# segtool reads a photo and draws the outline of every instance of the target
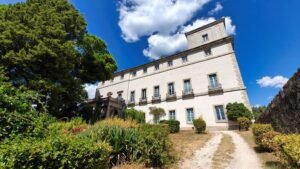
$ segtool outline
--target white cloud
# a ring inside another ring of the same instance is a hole
[[[259,84],[261,88],[262,87],[267,87],[282,88],[284,85],[288,80],[288,78],[281,76],[276,76],[272,78],[273,77],[267,76],[266,76],[262,77],[263,78],[257,80],[257,84]]]
[[[143,50],[143,54],[148,57],[152,60],[158,59],[162,56],[167,56],[183,50],[187,49],[187,41],[185,36],[184,33],[200,27],[215,21],[216,19],[212,17],[208,17],[210,18],[202,18],[198,19],[191,24],[184,26],[183,26],[179,29],[177,33],[169,35],[156,34],[152,35],[148,38],[148,48],[147,48]],[[236,26],[232,25],[232,21],[230,17],[225,17],[226,32],[230,35],[235,34],[235,27]]]
[[[213,15],[217,13],[223,9],[223,7],[220,2],[217,2],[215,8],[208,12],[209,15]]]
[[[161,34],[166,35],[173,33],[181,26],[187,23],[193,16],[198,10],[202,9],[203,6],[211,0],[121,0],[119,4],[119,25],[121,29],[122,33],[122,37],[128,42],[133,42],[138,41],[140,37],[152,35],[153,33],[157,33]]]
[[[97,84],[86,84],[85,83],[84,88],[87,92],[88,94],[88,98],[91,99],[95,98],[96,91],[97,87]]]

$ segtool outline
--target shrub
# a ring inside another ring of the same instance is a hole
[[[35,111],[31,111],[22,113],[14,112],[9,112],[5,110],[1,109],[0,110],[0,141],[6,138],[11,138],[15,137],[19,135],[22,135],[22,137],[44,137],[46,134],[48,125],[49,125],[55,121],[55,119],[46,113],[40,113]]]
[[[229,120],[236,121],[237,121],[237,118],[241,117],[245,117],[249,119],[252,119],[252,113],[248,110],[243,103],[231,103],[227,104],[226,108],[227,112],[227,116]]]
[[[168,124],[170,132],[171,133],[178,133],[180,130],[180,122],[176,120],[161,120],[160,123],[163,124]]]
[[[240,129],[248,130],[251,124],[251,122],[248,118],[244,117],[239,117],[237,120],[237,121],[239,125],[239,129],[242,130]]]
[[[293,134],[289,135],[278,135],[274,137],[274,141],[276,145],[277,143],[278,149],[278,150],[276,154],[280,159],[280,161],[284,163],[288,166],[290,166],[294,168],[300,168],[300,135],[298,134]]]
[[[198,118],[198,119],[193,120],[193,123],[197,133],[201,133],[205,132],[206,128],[206,123],[202,118]]]
[[[94,142],[90,140],[76,137],[66,136],[57,136],[55,137],[49,137],[45,139],[40,140],[36,139],[21,139],[23,140],[16,139],[12,141],[8,142],[4,144],[0,144],[0,168],[8,169],[11,168],[77,168],[84,168],[88,169],[93,168],[107,168],[107,163],[109,159],[111,148],[107,143],[101,142]]]
[[[82,118],[77,117],[72,119],[68,122],[59,122],[53,123],[48,127],[49,129],[49,134],[55,136],[55,135],[64,134],[75,134],[79,132],[83,132],[83,131],[87,130],[88,126]]]
[[[171,158],[169,154],[170,148],[170,144],[168,140],[169,129],[168,125],[154,125],[146,124],[136,125],[134,128],[127,124],[129,122],[119,119],[111,119],[100,122],[93,126],[85,132],[79,134],[78,136],[86,138],[94,141],[105,140],[112,146],[112,151],[110,163],[112,165],[116,165],[128,161],[138,162],[145,163],[150,166],[160,166],[165,164],[169,162]],[[108,123],[109,120],[112,123]]]
[[[168,141],[169,127],[166,125],[158,125],[144,124],[139,127],[138,132],[138,141],[135,148],[134,152],[139,155],[138,161],[141,162],[146,163],[147,166],[158,167],[160,167],[171,162],[173,159],[171,155],[170,154],[171,148],[171,144],[169,140]]]
[[[275,145],[274,138],[275,136],[280,135],[280,133],[275,131],[271,131],[264,133],[261,141],[264,147],[270,150],[276,151],[278,148],[276,143]]]
[[[273,129],[271,125],[272,124],[253,124],[252,126],[252,130],[254,137],[256,143],[260,148],[267,149],[262,142],[263,136],[263,134],[269,132],[269,131],[273,131]]]
[[[125,119],[134,120],[138,122],[139,123],[145,123],[145,113],[143,111],[139,111],[135,109],[131,108],[132,109],[126,109],[125,112]]]

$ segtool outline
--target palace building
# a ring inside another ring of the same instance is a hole
[[[113,79],[99,83],[97,92],[104,96],[111,92],[113,97],[121,96],[129,107],[133,107],[146,113],[146,122],[153,123],[153,116],[149,114],[149,107],[159,107],[164,109],[167,114],[160,119],[174,119],[180,121],[180,128],[189,128],[193,126],[192,121],[196,118],[201,117],[206,121],[208,128],[228,128],[228,121],[226,115],[226,104],[234,102],[244,103],[250,109],[248,97],[235,55],[233,36],[227,36],[225,25],[225,20],[221,19],[186,33],[185,33],[188,43],[188,49],[182,52],[147,63],[142,65],[118,72],[113,75]]]

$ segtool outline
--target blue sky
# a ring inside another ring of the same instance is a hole
[[[118,64],[118,70],[122,70],[148,62],[152,59],[177,52],[176,49],[184,50],[186,41],[182,38],[182,34],[186,29],[200,26],[204,23],[226,16],[228,20],[227,26],[232,30],[227,31],[235,35],[235,40],[234,47],[238,61],[247,90],[250,99],[251,105],[266,105],[270,102],[272,97],[276,95],[280,88],[286,81],[300,66],[300,0],[288,0],[290,1],[277,0],[273,1],[269,0],[249,0],[245,1],[227,0],[150,0],[152,1],[142,0],[69,0],[86,18],[88,25],[88,31],[104,40]],[[19,0],[0,0],[0,3],[14,3]]]

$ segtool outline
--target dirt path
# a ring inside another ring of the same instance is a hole
[[[180,166],[180,168],[185,169],[213,169],[212,166],[212,160],[216,151],[218,150],[223,134],[226,134],[232,137],[232,141],[234,145],[234,151],[232,155],[232,159],[230,161],[227,165],[226,169],[262,169],[260,161],[255,153],[253,149],[251,149],[249,145],[245,142],[241,136],[236,133],[232,131],[217,131],[219,132],[214,132],[214,134],[210,140],[204,145],[204,147],[199,150],[196,150],[194,157],[188,160],[185,160]]]

